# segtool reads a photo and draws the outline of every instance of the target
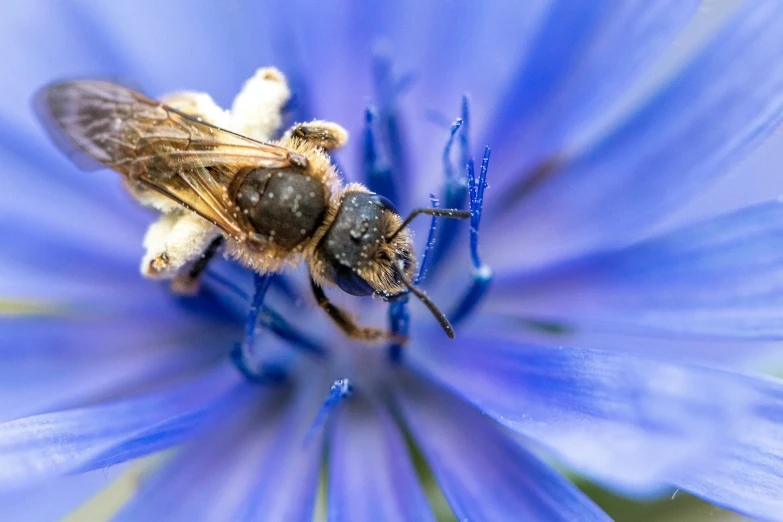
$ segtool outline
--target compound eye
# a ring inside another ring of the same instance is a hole
[[[380,195],[376,194],[373,195],[373,199],[379,206],[396,214],[399,214],[394,204],[388,199]]]
[[[360,276],[351,269],[342,265],[337,268],[335,276],[335,283],[345,292],[351,295],[358,296],[366,296],[374,294],[374,289]]]

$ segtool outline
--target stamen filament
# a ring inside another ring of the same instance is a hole
[[[389,315],[390,329],[391,333],[401,339],[408,338],[410,318],[408,307],[409,298],[406,296],[390,303],[389,308]],[[392,361],[397,362],[401,359],[403,350],[403,345],[395,342],[390,344],[388,348],[389,356]]]
[[[262,305],[257,316],[257,323],[271,332],[278,337],[290,343],[293,347],[298,348],[315,355],[324,357],[328,355],[328,350],[322,345],[311,338],[288,322],[282,315],[266,305]],[[208,278],[220,284],[228,289],[243,300],[247,300],[251,297],[233,282],[219,274],[209,270],[205,274]],[[238,342],[237,349],[242,350],[243,344]],[[273,280],[280,277],[272,277]]]
[[[241,348],[243,355],[249,355],[255,339],[255,332],[260,314],[262,309],[263,302],[271,282],[272,275],[260,275],[254,272],[254,293],[248,314],[245,329],[245,333]]]
[[[468,161],[467,172],[469,182],[471,219],[470,234],[470,247],[473,266],[473,282],[464,294],[453,311],[449,316],[453,325],[457,325],[470,315],[486,293],[491,283],[493,276],[491,268],[482,263],[478,250],[479,230],[484,198],[484,191],[487,186],[486,180],[490,155],[490,149],[487,145],[478,178],[476,179],[473,160]]]
[[[353,392],[353,386],[347,377],[335,381],[332,385],[328,395],[315,418],[313,423],[306,433],[304,440],[304,447],[308,446],[327,419],[329,414],[346,398],[350,396]]]
[[[438,222],[436,214],[433,214],[429,231],[424,251],[422,255],[419,272],[413,284],[417,286],[423,281],[427,274],[428,262],[434,246],[437,227]],[[438,201],[434,194],[430,194],[430,198],[431,208],[436,209],[438,208]]]
[[[462,97],[461,116],[452,125],[451,132],[443,151],[444,187],[443,205],[447,208],[464,209],[468,198],[468,183],[463,174],[470,157],[469,128],[470,115],[469,110],[469,101],[466,95]],[[433,253],[431,267],[431,272],[435,273],[456,243],[462,224],[457,222],[444,222],[440,228],[436,247]],[[451,158],[452,146],[458,132],[460,137],[459,168],[455,170]]]
[[[482,265],[478,252],[478,233],[483,207],[484,191],[487,186],[486,179],[488,168],[490,153],[490,149],[487,145],[482,163],[478,180],[475,177],[473,161],[469,161],[467,169],[471,196],[470,205],[471,210],[470,231],[471,256],[475,269],[479,269]]]
[[[250,368],[248,364],[248,360],[243,352],[241,343],[235,343],[230,353],[230,359],[243,376],[250,381],[258,384],[269,385],[282,384],[288,377],[288,372],[286,368],[278,363],[263,363],[257,368]]]

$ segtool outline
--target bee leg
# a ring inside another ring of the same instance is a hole
[[[336,123],[320,120],[316,120],[306,123],[300,123],[296,124],[285,133],[285,138],[296,138],[313,144],[327,151],[329,151],[343,147],[347,143],[348,137],[348,133],[343,127]]]
[[[151,225],[144,239],[145,254],[140,267],[142,273],[145,277],[162,280],[175,280],[181,275],[186,275],[192,265],[198,262],[209,247],[213,240],[221,235],[219,229],[206,220],[191,212],[182,212],[163,213],[157,222]],[[190,285],[184,284],[189,280],[186,278],[173,284],[172,288],[180,293],[193,294],[198,289],[195,280],[189,281]]]
[[[266,142],[275,138],[282,122],[282,112],[291,95],[287,80],[281,71],[272,67],[264,67],[257,70],[253,77],[245,82],[240,92],[234,99],[230,112],[232,124],[228,129],[260,141]]]
[[[206,268],[209,262],[218,252],[224,241],[224,237],[221,234],[211,241],[206,249],[187,271],[178,273],[171,282],[171,286],[172,290],[179,294],[186,295],[192,295],[196,293],[199,287],[200,277]]]
[[[231,125],[231,114],[217,105],[209,94],[193,91],[180,91],[165,95],[159,99],[164,104],[188,115],[202,120],[208,123],[219,127],[228,129]]]
[[[338,327],[351,339],[361,341],[370,342],[386,340],[391,340],[396,343],[403,344],[407,341],[405,338],[382,329],[371,327],[364,327],[360,326],[351,318],[350,314],[341,308],[331,303],[320,286],[311,277],[311,288],[318,304],[327,314]]]

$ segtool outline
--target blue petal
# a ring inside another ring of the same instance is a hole
[[[63,519],[102,490],[110,485],[127,467],[121,465],[105,469],[97,470],[73,476],[59,477],[48,480],[41,484],[21,490],[0,494],[0,520],[5,520],[17,522],[49,522]]]
[[[633,332],[660,336],[666,334],[712,336],[746,339],[779,339],[783,338],[783,208],[778,201],[765,203],[681,229],[620,250],[598,254],[526,277],[511,275],[497,277],[491,307],[500,313],[562,325],[570,329],[605,332]]]
[[[267,453],[257,466],[255,480],[243,504],[237,513],[236,520],[251,522],[259,520],[279,520],[308,522],[312,520],[315,504],[320,471],[323,457],[323,437],[321,432],[311,438],[306,438],[322,402],[324,390],[328,390],[328,384],[314,374],[316,367],[309,367],[308,382],[298,382],[298,389],[290,401],[284,403],[284,415],[273,434],[273,441]]]
[[[243,382],[239,373],[230,364],[225,364],[170,389],[116,402],[29,417],[0,424],[0,484],[3,488],[18,487],[53,476],[87,471],[105,467],[156,451],[180,442],[209,420],[215,420],[215,414],[227,401],[231,391],[244,391],[237,386]]]
[[[70,77],[100,77],[131,81],[157,95],[170,90],[191,89],[210,91],[223,103],[227,103],[244,80],[258,67],[268,63],[269,57],[252,39],[256,31],[264,32],[263,23],[271,17],[255,20],[255,25],[242,18],[241,11],[226,4],[208,4],[196,9],[187,1],[125,3],[92,1],[75,4],[63,4],[35,0],[4,11],[0,34],[0,59],[14,74],[14,81],[9,84],[0,106],[1,113],[32,127],[32,119],[28,117],[30,95],[42,86],[54,80]]]
[[[140,251],[145,224],[151,221],[151,212],[147,218],[121,186],[121,176],[110,171],[93,173],[78,172],[64,161],[46,161],[39,164],[33,156],[23,158],[3,151],[0,144],[0,158],[6,169],[4,176],[4,189],[0,195],[0,216],[3,222],[2,236],[9,238],[9,254],[13,254],[15,245],[20,242],[22,247],[35,240],[46,240],[62,249],[83,250],[102,254],[107,262],[135,258]],[[31,139],[30,147],[45,150],[50,146],[44,139]]]
[[[759,380],[746,383],[749,395],[750,411],[739,413],[731,427],[731,443],[697,470],[689,470],[672,479],[676,485],[713,503],[739,512],[755,519],[779,520],[783,511],[783,393],[778,382]]]
[[[212,364],[220,357],[224,357],[231,338],[239,338],[242,329],[217,325],[211,322],[179,321],[171,314],[165,314],[157,321],[122,317],[109,320],[89,320],[83,317],[79,320],[35,319],[6,319],[0,322],[0,363],[0,421],[99,402],[108,397],[118,397],[153,384],[165,384]]]
[[[414,438],[420,447],[456,517],[460,520],[555,520],[570,521],[611,520],[574,486],[552,468],[542,462],[529,451],[511,439],[501,428],[474,409],[438,387],[413,376],[401,376],[398,394],[402,411]]]
[[[349,400],[344,401],[335,417],[330,441],[328,519],[336,522],[391,521],[435,521],[420,484],[401,433],[390,414],[383,408],[357,393]]]
[[[505,426],[532,439],[552,451],[566,464],[615,488],[636,493],[645,493],[691,470],[709,469],[709,462],[734,444],[734,431],[756,423],[757,408],[755,387],[759,381],[712,369],[676,364],[623,353],[571,348],[547,348],[489,339],[477,340],[462,337],[450,343],[447,350],[419,345],[408,353],[416,367],[451,389]],[[769,384],[780,394],[781,386]]]
[[[0,26],[0,60],[4,65],[6,71],[13,71],[13,81],[5,82],[2,100],[0,100],[0,114],[20,124],[33,128],[33,122],[29,115],[30,100],[33,93],[43,85],[57,78],[102,74],[127,75],[129,71],[121,67],[121,62],[116,54],[111,52],[112,45],[92,31],[88,23],[79,23],[76,11],[81,9],[75,4],[52,3],[45,0],[33,0],[27,3],[10,6],[4,10]]]
[[[195,440],[147,478],[134,498],[120,511],[114,522],[145,520],[190,521],[261,520],[308,520],[312,517],[318,474],[322,455],[320,443],[303,446],[304,431],[298,431],[309,423],[312,408],[302,408],[302,396],[285,389],[266,389],[260,397],[256,394],[245,399],[237,414],[220,424],[213,424],[207,433]]]
[[[436,189],[441,180],[440,153],[449,131],[448,124],[442,128],[431,120],[434,113],[449,122],[459,114],[461,96],[469,91],[480,109],[476,113],[477,125],[483,125],[500,89],[509,81],[521,53],[526,49],[547,2],[479,3],[469,0],[457,0],[445,5],[408,0],[400,2],[355,1],[344,3],[290,2],[272,7],[279,17],[291,22],[281,25],[275,16],[268,32],[256,29],[255,34],[260,45],[267,46],[271,35],[274,61],[292,80],[304,85],[308,102],[308,116],[334,120],[347,127],[356,145],[362,130],[364,110],[369,99],[379,102],[370,69],[380,48],[391,55],[395,77],[399,78],[410,74],[416,79],[412,87],[401,99],[399,115],[410,160],[412,190],[418,205],[427,204],[426,195]],[[360,156],[352,145],[347,152],[338,153],[348,179],[358,179],[361,168]],[[251,21],[264,20],[271,8],[264,2],[245,2],[242,9]]]
[[[491,264],[496,267],[533,266],[636,238],[669,210],[711,182],[773,130],[783,114],[783,63],[779,58],[783,50],[783,4],[775,2],[750,2],[698,57],[656,95],[601,140],[586,148],[555,158],[551,171],[500,221],[487,214],[483,246]],[[525,245],[523,249],[508,248],[509,244]]]
[[[4,189],[0,195],[0,238],[5,246],[0,252],[0,294],[7,298],[66,300],[72,298],[123,293],[136,294],[152,285],[138,285],[138,264],[142,251],[143,224],[149,220],[121,187],[119,176],[114,173],[78,173],[63,161],[39,161],[46,153],[24,157],[4,151],[0,142],[0,160],[8,169],[4,177]],[[48,144],[42,139],[32,139],[11,145],[28,149],[46,150]]]
[[[492,168],[517,180],[537,164],[569,145],[623,95],[625,89],[666,47],[692,16],[700,2],[692,0],[641,0],[606,2],[575,2],[568,0],[553,1],[524,64],[496,108],[486,140],[494,149],[499,162]]]

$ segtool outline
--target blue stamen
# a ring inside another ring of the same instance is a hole
[[[257,323],[280,338],[288,342],[294,347],[318,356],[328,356],[328,351],[325,347],[297,329],[282,316],[273,309],[264,305],[260,305],[260,311],[254,311],[251,303],[251,310],[248,315],[255,314]],[[249,295],[234,283],[221,275],[209,270],[204,274],[216,282],[224,286],[244,300],[249,300]],[[242,352],[244,346],[247,342],[247,337],[244,343],[238,343],[237,348],[246,356],[248,352]],[[246,337],[249,326],[250,316],[246,327]],[[272,279],[279,279],[279,277],[272,277]],[[266,276],[253,276],[259,278]],[[259,297],[257,292],[254,297]]]
[[[486,293],[491,283],[493,277],[492,270],[485,265],[479,270],[473,270],[473,282],[458,303],[458,304],[449,315],[450,323],[455,327],[464,321],[474,310]]]
[[[254,272],[254,285],[255,289],[250,308],[246,320],[244,337],[242,342],[232,348],[231,354],[231,360],[244,376],[249,379],[257,382],[266,381],[261,377],[261,372],[257,372],[250,369],[248,363],[251,359],[251,352],[255,339],[255,333],[259,317],[264,299],[271,282],[272,275],[260,275]]]
[[[390,330],[392,334],[397,335],[403,338],[408,336],[409,329],[410,317],[408,309],[408,304],[409,298],[406,296],[390,303],[389,308],[389,312]],[[402,358],[403,345],[399,343],[391,343],[388,348],[389,356],[392,361],[397,362]]]
[[[245,327],[245,335],[242,344],[242,353],[248,355],[254,343],[255,337],[255,333],[262,307],[264,299],[268,290],[272,279],[272,275],[260,275],[254,272],[254,284],[255,290],[249,310]]]
[[[470,222],[470,247],[473,266],[473,282],[458,303],[453,312],[449,315],[452,325],[456,326],[469,316],[485,295],[491,283],[493,275],[490,267],[482,263],[478,250],[479,230],[481,216],[483,208],[484,191],[487,186],[486,179],[490,155],[490,148],[486,147],[478,179],[476,179],[473,160],[468,161],[467,174],[469,182],[470,204],[471,217]]]
[[[389,308],[389,315],[390,329],[391,333],[402,338],[408,337],[410,318],[408,307],[409,298],[406,295],[390,303]],[[428,236],[419,271],[414,284],[418,286],[426,275],[429,257],[435,242],[435,235],[437,228],[437,218],[433,216]],[[388,348],[390,360],[397,362],[402,358],[403,345],[399,343],[391,343]],[[431,194],[430,199],[432,208],[437,208],[438,204],[437,198]]]
[[[469,101],[466,95],[462,99],[461,115],[452,126],[450,135],[443,152],[443,166],[445,179],[443,201],[444,208],[464,209],[468,198],[468,183],[463,173],[470,156],[469,129]],[[438,235],[437,246],[432,255],[431,271],[436,272],[443,260],[447,258],[455,243],[463,224],[460,220],[447,220],[442,224]],[[451,158],[451,153],[454,140],[458,130],[460,134],[459,168],[455,170]]]
[[[241,343],[235,343],[230,353],[230,359],[243,376],[250,381],[258,384],[269,385],[281,384],[287,380],[288,374],[287,369],[278,363],[262,363],[259,368],[250,368],[248,364],[248,360],[243,352]]]
[[[315,418],[304,439],[304,445],[307,446],[313,439],[327,419],[328,415],[339,405],[342,400],[350,396],[353,392],[353,386],[348,379],[339,379],[332,384],[328,395]]]
[[[471,256],[475,269],[479,269],[482,265],[478,252],[478,234],[483,205],[484,191],[487,186],[486,179],[488,168],[490,153],[490,148],[487,146],[484,154],[478,180],[475,179],[474,165],[472,160],[469,161],[467,169],[470,189],[470,208],[471,212],[470,225],[470,234]]]
[[[443,161],[444,173],[448,184],[449,183],[460,183],[460,185],[464,186],[464,182],[460,177],[455,175],[453,165],[451,161],[451,153],[455,137],[460,128],[463,126],[463,120],[459,118],[451,125],[450,134],[443,152]],[[449,209],[453,207],[445,207]]]
[[[374,109],[369,105],[365,111],[364,152],[363,158],[364,162],[365,180],[367,187],[372,191],[385,197],[396,204],[398,197],[397,186],[390,167],[383,156],[383,151],[379,150],[375,129],[375,122],[376,115]]]
[[[434,247],[438,221],[436,216],[432,216],[430,227],[424,252],[423,251],[419,272],[414,282],[415,285],[417,286],[423,281],[427,274],[428,262]],[[430,194],[431,208],[438,208],[438,201],[434,194]]]

